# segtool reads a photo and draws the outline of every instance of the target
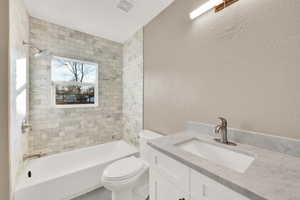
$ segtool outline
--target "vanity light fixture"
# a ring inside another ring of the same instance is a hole
[[[225,2],[223,1],[225,0],[209,0],[209,1],[205,3],[190,13],[190,19],[192,20],[196,18],[201,15],[202,15],[215,7]]]
[[[190,19],[192,20],[205,13],[213,9],[215,9],[215,12],[218,12],[240,0],[209,0],[209,1],[203,4],[199,7],[190,13]]]

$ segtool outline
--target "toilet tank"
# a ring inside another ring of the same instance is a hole
[[[152,131],[146,130],[142,130],[139,135],[140,153],[140,157],[144,160],[148,162],[150,162],[150,155],[149,148],[151,148],[147,144],[148,141],[154,139],[161,137],[162,137],[162,135],[158,133]]]

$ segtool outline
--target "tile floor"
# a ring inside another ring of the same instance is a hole
[[[98,189],[89,193],[83,195],[79,197],[72,199],[75,200],[110,200],[112,199],[111,194],[112,193],[104,188],[99,188],[101,189]]]

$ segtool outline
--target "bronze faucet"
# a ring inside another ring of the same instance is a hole
[[[221,142],[225,144],[229,143],[228,142],[227,133],[227,120],[225,118],[221,117],[217,118],[220,119],[220,124],[215,127],[215,132],[216,134],[220,134],[221,136]]]
[[[215,141],[225,144],[230,145],[236,145],[233,143],[228,141],[227,130],[227,120],[224,118],[222,117],[217,118],[220,120],[220,124],[218,124],[215,128],[214,132],[221,135],[221,138],[219,139],[215,139]]]

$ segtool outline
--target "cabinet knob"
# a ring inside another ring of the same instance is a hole
[[[185,200],[185,198],[179,198],[181,199],[177,199],[180,200]]]

